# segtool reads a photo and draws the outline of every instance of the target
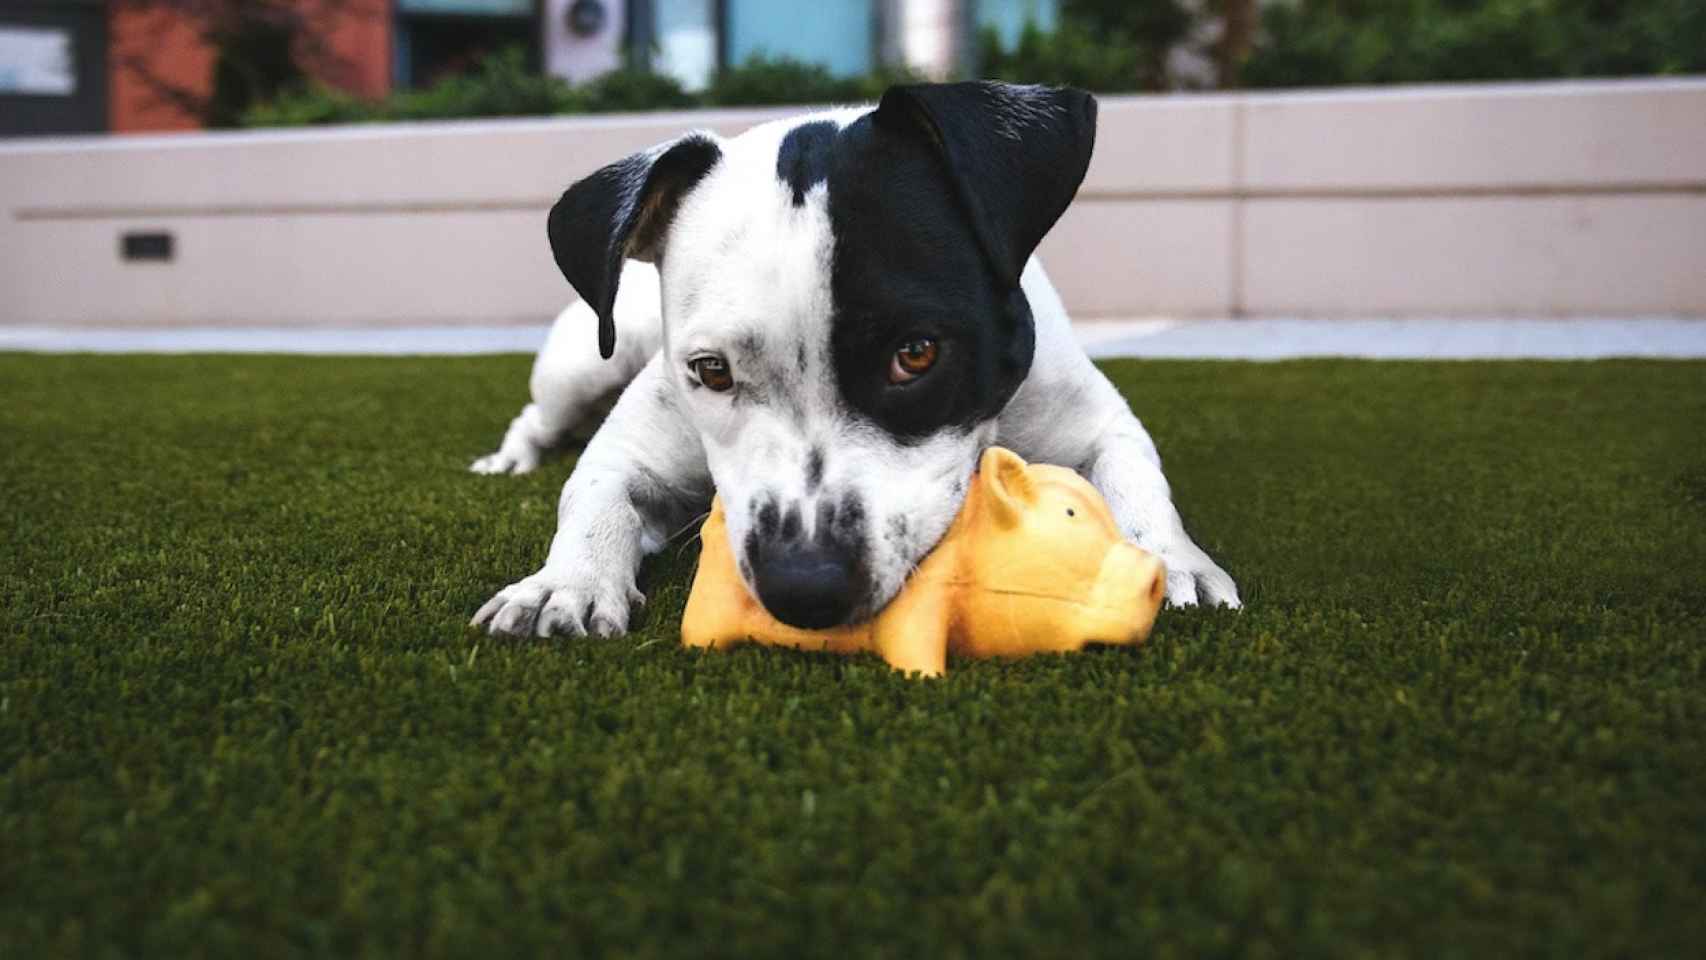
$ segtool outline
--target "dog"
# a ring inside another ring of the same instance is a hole
[[[999,442],[1026,459],[1072,467],[1103,493],[1125,536],[1165,561],[1169,603],[1241,605],[1235,582],[1186,534],[1151,438],[1125,401],[1074,340],[1064,305],[1032,252],[1075,196],[1088,168],[1096,132],[1096,100],[1075,89],[968,82],[893,86],[877,104],[759,125],[733,139],[693,132],[605,167],[569,187],[549,213],[547,231],[555,261],[581,299],[560,314],[534,364],[530,402],[509,426],[498,451],[471,464],[480,473],[522,473],[599,422],[561,494],[556,533],[540,570],[504,588],[479,609],[472,622],[498,635],[609,635],[624,633],[642,596],[635,583],[642,560],[705,515],[714,490],[721,495],[740,576],[768,611],[789,626],[817,629],[864,621],[882,609],[955,519],[981,451]]]

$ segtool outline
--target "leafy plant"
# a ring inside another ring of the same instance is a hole
[[[637,67],[627,67],[609,73],[575,89],[579,108],[587,112],[615,112],[689,108],[699,105],[700,100],[684,90],[679,82],[672,77]]]
[[[728,106],[867,102],[876,99],[888,85],[917,79],[906,71],[884,70],[849,78],[836,77],[821,67],[792,60],[756,57],[721,72],[709,90],[699,96],[686,92],[674,78],[636,66],[625,67],[582,85],[572,86],[558,78],[533,72],[521,50],[510,50],[485,58],[471,74],[448,77],[425,89],[399,92],[381,101],[366,101],[322,84],[299,89],[248,109],[242,116],[243,125],[257,127],[424,120],[476,117],[525,116],[691,108],[705,105]]]
[[[537,72],[529,65],[523,50],[512,48],[484,58],[472,73],[447,77],[425,90],[406,92],[393,96],[384,107],[390,119],[417,120],[453,117],[486,117],[542,115],[574,111],[579,105],[579,98],[569,85],[558,77]]]
[[[1261,35],[1244,68],[1244,79],[1252,86],[1300,86],[1674,74],[1706,69],[1706,0],[1649,0],[1640,4],[1590,0],[1291,0],[1264,8]]]
[[[1010,50],[1004,48],[997,33],[987,28],[980,36],[980,71],[985,77],[1016,82],[1070,85],[1103,92],[1134,90],[1156,85],[1157,77],[1147,76],[1137,48],[1130,44],[1110,44],[1093,35],[1082,25],[1066,21],[1054,33],[1044,33],[1034,23],[1025,26],[1016,45]]]
[[[720,71],[704,95],[707,103],[726,106],[784,104],[811,102],[835,103],[856,101],[864,98],[864,88],[858,79],[837,77],[821,65],[811,64],[788,58],[771,58],[755,55],[739,65]]]

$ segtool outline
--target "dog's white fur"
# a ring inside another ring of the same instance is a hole
[[[798,123],[827,118],[844,125],[863,111],[843,111],[760,126],[721,143],[723,159],[685,199],[673,221],[661,270],[631,260],[623,270],[616,306],[616,354],[602,361],[596,348],[594,312],[578,301],[560,314],[532,370],[530,403],[512,422],[499,449],[471,465],[480,473],[527,472],[548,453],[607,414],[561,493],[558,529],[541,570],[497,592],[473,620],[499,634],[612,634],[627,630],[631,605],[644,601],[635,580],[641,561],[704,512],[714,486],[723,494],[732,543],[740,544],[754,524],[752,504],[762,492],[802,505],[801,521],[811,533],[815,489],[855,489],[868,511],[872,594],[856,611],[866,617],[884,604],[951,523],[980,449],[999,442],[1029,460],[1075,466],[1103,493],[1125,534],[1166,562],[1170,603],[1240,604],[1235,584],[1188,536],[1170,497],[1155,445],[1120,395],[1075,342],[1066,310],[1039,262],[1031,259],[1021,281],[1035,320],[1036,348],[1029,375],[997,418],[965,431],[944,431],[920,443],[902,443],[852,414],[838,395],[829,350],[831,237],[821,183],[804,206],[793,206],[787,185],[775,179],[775,157],[781,138]],[[738,381],[759,401],[737,405],[728,394],[691,387],[687,362],[707,352],[726,356]],[[829,451],[821,486],[806,483],[803,465],[811,448]]]

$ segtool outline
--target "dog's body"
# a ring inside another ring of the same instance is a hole
[[[531,403],[512,423],[499,451],[474,463],[476,472],[521,472],[589,425],[617,398],[562,491],[557,532],[542,570],[500,591],[474,618],[496,633],[618,633],[627,629],[639,562],[706,511],[714,485],[722,495],[742,577],[775,617],[799,627],[824,627],[866,619],[882,608],[956,515],[980,450],[998,441],[1029,460],[1075,467],[1103,493],[1124,533],[1167,563],[1170,602],[1238,604],[1235,584],[1185,534],[1151,440],[1118,393],[1075,343],[1064,307],[1031,251],[1077,191],[1094,141],[1094,100],[1078,92],[985,83],[897,88],[876,109],[846,110],[761,126],[728,141],[696,133],[606,168],[572,187],[551,213],[552,251],[583,300],[562,312],[534,366]]]

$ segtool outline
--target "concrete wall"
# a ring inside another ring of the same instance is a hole
[[[1097,154],[1079,199],[1042,247],[1051,272],[1080,316],[1706,315],[1706,79],[1257,95],[1103,98]],[[21,142],[0,147],[0,324],[258,324],[535,322],[548,318],[571,294],[550,261],[543,215],[564,185],[614,159],[696,126],[731,133],[791,109],[287,132]],[[120,237],[129,231],[169,231],[176,242],[171,263],[121,261]]]

